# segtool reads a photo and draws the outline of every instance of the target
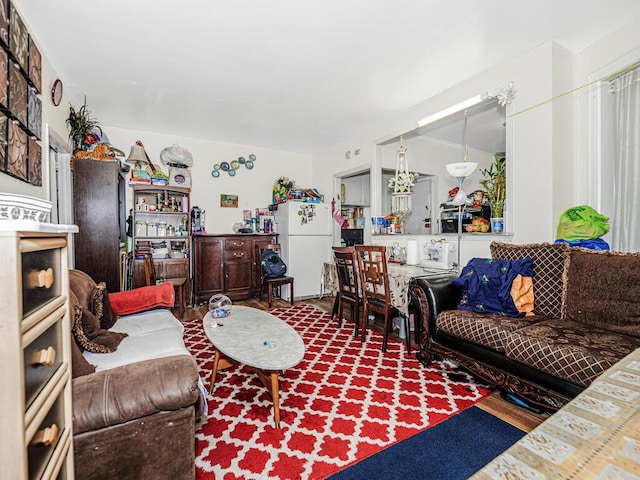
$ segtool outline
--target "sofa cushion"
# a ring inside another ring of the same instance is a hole
[[[437,330],[453,336],[504,353],[506,341],[510,333],[518,329],[546,319],[546,317],[535,316],[519,317],[508,317],[497,314],[485,314],[462,310],[449,310],[439,314],[436,321]]]
[[[640,338],[640,253],[626,253],[588,250],[581,248],[572,248],[567,284],[566,317],[581,323]]]
[[[114,312],[118,315],[127,315],[145,311],[154,308],[170,308],[174,306],[175,300],[175,291],[171,283],[166,282],[159,285],[154,285],[136,288],[132,290],[113,293],[109,294],[109,300]]]
[[[89,306],[90,310],[99,321],[102,329],[107,329],[111,328],[117,320],[117,316],[114,312],[110,304],[108,293],[106,289],[106,282],[100,282],[91,292],[89,299]]]
[[[174,317],[169,309],[158,309],[120,317],[110,331],[119,332],[127,335],[120,344],[117,350],[111,353],[100,353],[84,352],[85,358],[92,364],[96,365],[96,371],[108,370],[128,364],[156,358],[160,358],[173,355],[190,355],[184,344],[183,337],[183,327],[178,320]]]
[[[76,342],[72,340],[70,343],[71,344],[72,362],[72,378],[74,378],[85,375],[95,372],[95,366],[90,364],[83,355],[81,350]]]
[[[640,346],[640,339],[601,329],[570,320],[546,320],[510,333],[506,341],[505,355],[509,358],[547,373],[585,387],[591,384],[593,380],[625,356]]]
[[[568,245],[543,243],[539,244],[524,244],[520,245],[498,242],[491,242],[490,249],[492,258],[498,259],[513,260],[530,257],[533,261],[534,313],[551,318],[561,318],[564,312],[565,284],[570,258],[570,249]]]
[[[92,352],[99,353],[109,353],[115,351],[120,343],[127,335],[126,333],[114,332],[107,330],[101,328],[98,319],[87,309],[76,304],[73,308],[74,321],[72,331],[76,342],[81,349]]]
[[[96,286],[96,284],[92,278],[87,274],[79,270],[73,270],[69,270],[69,277],[70,289],[75,295],[77,299],[77,303],[81,306],[87,308],[89,307],[89,299],[93,290]]]

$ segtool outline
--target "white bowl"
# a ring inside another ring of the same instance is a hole
[[[52,202],[43,199],[17,194],[0,193],[0,220],[28,220],[38,222],[46,222],[52,209]]]

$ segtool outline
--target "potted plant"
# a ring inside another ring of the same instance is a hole
[[[480,169],[483,178],[480,183],[486,191],[491,209],[491,228],[493,232],[502,233],[504,226],[503,218],[504,204],[506,196],[506,161],[503,155],[494,154],[494,160],[488,169]]]
[[[98,133],[102,136],[102,131],[98,121],[91,117],[91,113],[88,109],[86,103],[76,110],[70,103],[69,116],[65,121],[69,130],[69,138],[72,142],[74,152],[81,150],[86,150],[101,139]]]

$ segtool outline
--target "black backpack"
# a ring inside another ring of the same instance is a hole
[[[261,263],[263,270],[264,274],[264,278],[277,278],[282,277],[286,273],[287,267],[278,254],[276,254],[273,250],[267,249],[262,252],[261,259]]]

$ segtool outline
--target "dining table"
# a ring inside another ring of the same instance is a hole
[[[410,265],[392,261],[387,261],[387,271],[389,279],[391,305],[398,311],[404,322],[408,353],[411,354],[409,321],[410,317],[409,307],[410,303],[410,285],[412,280],[419,278],[434,280],[448,278],[454,279],[458,272],[454,269],[440,269],[418,265]],[[326,295],[336,295],[332,315],[337,315],[339,299],[339,289],[335,261],[325,261],[323,267],[321,296]]]

